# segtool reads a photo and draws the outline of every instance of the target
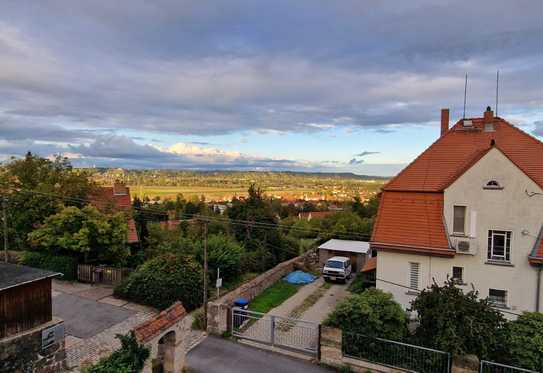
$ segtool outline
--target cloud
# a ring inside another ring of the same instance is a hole
[[[535,129],[531,132],[535,135],[538,136],[543,137],[543,121],[536,121],[535,123],[534,121]]]
[[[350,165],[358,165],[364,163],[364,160],[361,159],[357,160],[356,158],[352,158],[348,163]]]
[[[370,155],[376,154],[380,154],[380,152],[372,151],[362,151],[361,153],[357,154],[355,154],[355,157],[364,157]]]

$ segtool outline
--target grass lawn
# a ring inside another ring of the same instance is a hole
[[[297,292],[302,285],[296,285],[290,284],[283,280],[279,280],[279,281],[267,289],[251,301],[249,307],[250,310],[258,312],[265,313],[278,306]]]

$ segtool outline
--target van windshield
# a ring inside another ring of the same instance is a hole
[[[339,261],[327,261],[327,262],[326,266],[332,268],[343,269],[343,262]]]

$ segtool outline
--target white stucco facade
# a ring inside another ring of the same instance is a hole
[[[543,193],[541,189],[500,151],[494,147],[444,191],[444,219],[451,243],[460,240],[470,241],[470,252],[475,255],[457,253],[454,258],[436,257],[382,251],[378,253],[377,266],[377,287],[393,294],[396,300],[406,308],[415,297],[416,293],[408,289],[412,275],[410,263],[418,263],[420,289],[429,286],[434,279],[440,284],[452,275],[453,267],[462,267],[463,289],[470,290],[472,285],[478,290],[481,297],[487,297],[490,289],[504,290],[506,294],[506,305],[504,314],[510,318],[515,317],[511,313],[536,310],[538,268],[529,264],[528,257],[534,247],[543,222],[543,195],[528,196],[527,192]],[[489,230],[510,231],[510,261],[489,261],[487,255]],[[465,224],[464,234],[453,234],[453,226],[454,206],[465,206]],[[501,188],[484,189],[489,180],[496,180]],[[543,284],[540,288],[540,311],[543,311]]]

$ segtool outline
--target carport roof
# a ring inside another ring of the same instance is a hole
[[[60,273],[53,272],[34,268],[26,266],[7,263],[0,263],[0,291],[17,286],[61,275]]]
[[[369,242],[364,241],[344,240],[336,239],[332,239],[319,246],[319,249],[338,251],[349,252],[363,254],[367,254],[369,250]]]

